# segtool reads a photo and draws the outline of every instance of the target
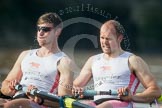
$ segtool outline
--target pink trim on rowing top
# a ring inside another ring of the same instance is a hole
[[[129,88],[133,88],[131,87],[134,86],[133,93],[134,95],[136,91],[140,82],[139,81],[133,73],[134,72],[131,72],[129,85],[128,86]],[[136,84],[136,82],[137,82],[137,83]],[[135,84],[137,85],[134,85]]]
[[[58,72],[57,71],[57,75],[56,75],[54,83],[51,90],[50,89],[50,93],[53,93],[54,91],[58,86],[60,77]]]

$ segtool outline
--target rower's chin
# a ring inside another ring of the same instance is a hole
[[[39,38],[38,42],[39,46],[44,46],[46,44],[46,40],[42,39],[40,40]]]
[[[45,42],[39,42],[39,46],[45,46]]]
[[[104,53],[110,53],[111,51],[111,49],[109,48],[104,48],[102,49]]]

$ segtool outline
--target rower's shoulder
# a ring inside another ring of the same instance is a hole
[[[23,55],[25,55],[31,51],[32,50],[25,50],[20,53]]]
[[[64,69],[68,70],[73,71],[75,67],[75,64],[73,60],[68,56],[65,56],[61,57],[61,58],[58,62],[58,67],[59,69],[63,69],[64,71]]]
[[[70,57],[66,56],[65,56],[60,59],[60,64],[67,65],[72,63],[72,59],[71,61]]]
[[[132,54],[129,58],[129,62],[134,63],[135,62],[136,64],[138,60],[138,62],[144,61],[142,57],[138,56],[139,55]]]
[[[149,66],[148,65],[145,60],[141,57],[136,55],[132,55],[131,57],[130,55],[129,62],[130,68],[136,72],[150,72]]]
[[[94,62],[97,60],[99,60],[102,56],[102,52],[101,54],[97,54],[92,56],[90,56],[86,62],[86,64],[89,64],[91,66],[93,63]]]
[[[89,58],[90,61],[95,61],[99,60],[103,58],[103,53],[99,53],[99,54],[94,55]]]
[[[19,58],[23,58],[32,50],[24,50],[19,54]]]

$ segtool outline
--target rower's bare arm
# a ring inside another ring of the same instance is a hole
[[[67,95],[71,95],[72,86],[73,78],[73,73],[74,75],[73,68],[74,64],[71,59],[67,57],[63,57],[60,61],[59,66],[58,64],[58,69],[60,73],[60,76],[58,88],[58,95],[61,96]]]
[[[74,81],[73,83],[74,87],[83,87],[88,83],[92,76],[92,72],[91,68],[92,62],[93,57],[90,57],[85,64],[82,69],[79,75]]]
[[[142,58],[141,58],[137,56],[134,55],[130,57],[129,60],[130,66],[132,70],[133,68],[133,70],[143,86],[144,86],[145,90],[143,92],[136,94],[132,97],[132,100],[136,102],[150,102],[159,97],[160,97],[160,87],[159,87],[155,78],[151,73],[149,67]]]
[[[2,93],[8,96],[13,96],[15,92],[15,91],[10,89],[9,86],[10,81],[12,81],[16,80],[18,83],[21,79],[22,75],[21,66],[21,62],[25,55],[26,55],[27,51],[25,51],[21,53],[18,58],[13,67],[5,79],[2,83],[2,85],[1,89]]]

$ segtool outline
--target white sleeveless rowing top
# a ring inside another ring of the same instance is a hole
[[[28,54],[26,55],[21,64],[21,68],[22,70],[23,76],[20,83],[22,85],[26,85],[26,86],[30,85],[34,85],[35,86],[40,90],[47,91],[45,92],[57,93],[58,82],[59,80],[59,75],[58,71],[57,66],[58,61],[63,57],[66,56],[65,53],[61,52],[56,53],[52,55],[45,57],[39,57],[36,55],[37,49],[32,49],[34,50],[30,50]]]
[[[135,93],[137,88],[139,84],[139,81],[133,73],[134,72],[130,72],[130,69],[128,65],[128,59],[132,54],[133,53],[125,52],[119,56],[115,58],[111,58],[110,60],[107,60],[103,58],[104,54],[102,53],[94,56],[92,64],[92,71],[94,83],[94,89],[97,91],[109,91],[110,89],[113,90],[117,91],[118,88],[124,87],[128,87],[132,90],[131,91],[133,95]],[[104,98],[117,98],[117,96],[105,95],[96,95],[98,96],[94,96],[94,100],[96,100]]]

